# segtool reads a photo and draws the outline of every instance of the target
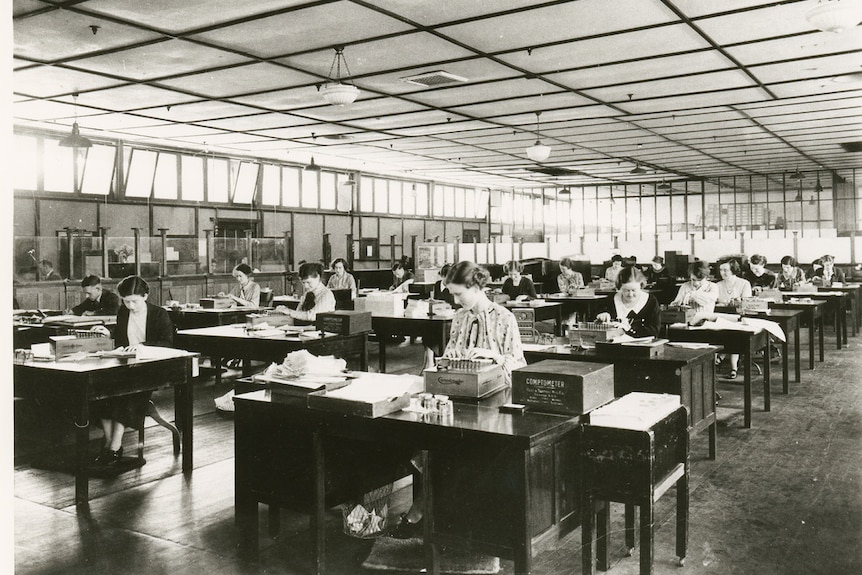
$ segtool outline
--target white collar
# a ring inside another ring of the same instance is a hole
[[[633,306],[630,307],[625,305],[622,301],[621,294],[619,293],[615,294],[614,299],[614,303],[617,316],[620,319],[627,317],[629,312],[633,311],[637,314],[644,308],[649,298],[649,294],[642,291],[638,299]]]

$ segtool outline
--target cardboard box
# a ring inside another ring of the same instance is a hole
[[[650,342],[613,343],[609,342],[597,342],[596,347],[597,353],[610,358],[631,359],[646,359],[663,356],[665,345],[668,341],[667,339],[655,339]]]
[[[447,395],[451,397],[468,398],[474,399],[486,397],[505,387],[505,381],[502,367],[495,364],[481,366],[474,370],[461,370],[457,369],[439,370],[435,367],[423,371],[425,382],[425,391],[429,393]]]
[[[399,316],[403,316],[405,307],[405,300],[408,294],[404,293],[392,294],[394,293],[384,293],[380,294],[370,294],[365,297],[357,298],[354,303],[355,311],[368,312],[374,315]]]
[[[201,298],[199,301],[201,307],[207,309],[224,309],[232,307],[233,300],[228,297],[214,296],[216,297],[211,297]]]
[[[769,308],[767,300],[759,298],[743,298],[738,305],[738,310],[740,314],[756,314],[762,312],[767,312]]]
[[[336,311],[317,314],[316,325],[318,329],[327,332],[342,335],[350,335],[368,332],[372,329],[371,319],[372,315],[370,312],[366,312],[351,310],[336,310]]]
[[[91,353],[98,351],[109,351],[115,348],[114,339],[106,337],[92,337],[78,338],[74,336],[51,336],[50,341],[53,353],[56,359],[60,359],[79,352]]]
[[[512,371],[513,402],[526,405],[528,409],[536,411],[572,415],[584,414],[614,398],[614,366],[610,364],[561,360],[544,360]]]

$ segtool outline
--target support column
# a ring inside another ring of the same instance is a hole
[[[253,255],[252,230],[246,229],[244,231],[247,249],[248,259],[248,265],[254,269],[253,261],[254,261]]]
[[[392,234],[390,237],[390,268],[394,265],[396,260],[395,255],[395,239],[396,235]]]
[[[109,260],[108,255],[107,238],[108,240],[107,231],[110,227],[100,227],[99,230],[101,241],[101,253],[102,261],[101,278],[107,278],[109,271],[108,264]]]
[[[164,277],[168,276],[167,267],[167,250],[166,239],[167,232],[170,228],[158,228],[160,233],[161,243],[161,266],[160,275]]]
[[[141,243],[140,232],[141,228],[137,227],[131,227],[134,237],[133,246],[135,262],[135,275],[141,276],[141,262],[140,253]]]
[[[212,269],[212,261],[213,257],[212,244],[212,236],[213,230],[209,229],[204,230],[205,236],[205,247],[204,245],[205,253],[205,264],[204,268],[207,275],[213,274],[215,270]]]
[[[353,234],[346,234],[346,259],[348,264],[348,268],[352,271],[354,268],[353,240]]]
[[[690,237],[690,252],[692,256],[694,256],[696,252],[695,247],[695,234],[691,232]]]
[[[460,241],[461,239],[459,235],[455,237],[454,245],[453,256],[456,263],[461,261],[460,252]]]
[[[284,259],[286,267],[286,270],[293,270],[293,249],[291,233],[289,230],[284,232]]]
[[[65,255],[69,279],[73,276],[73,234],[75,230],[69,227],[63,227],[67,238],[67,252]],[[58,266],[59,266],[59,262],[56,262]],[[78,150],[73,150],[76,152]]]
[[[798,237],[799,231],[795,230],[791,233],[793,233],[793,256],[796,261],[798,261]]]

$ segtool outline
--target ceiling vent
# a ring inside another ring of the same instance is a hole
[[[444,85],[454,84],[467,82],[467,78],[462,77],[440,70],[438,70],[407,77],[401,78],[402,81],[413,84],[428,87],[434,87]]]
[[[862,152],[862,142],[846,142],[840,144],[843,149],[847,152],[855,153],[856,152]]]
[[[330,135],[325,135],[319,136],[323,139],[336,141],[351,140],[354,138],[347,134],[328,134]]]
[[[573,170],[561,167],[541,166],[530,166],[525,168],[527,170],[533,172],[555,177],[564,176],[587,176],[589,175],[577,170]]]

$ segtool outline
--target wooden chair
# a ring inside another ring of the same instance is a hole
[[[143,460],[145,425],[144,425],[146,417],[150,417],[161,426],[171,432],[173,443],[173,451],[175,456],[180,455],[180,432],[176,426],[164,419],[156,407],[152,400],[150,399],[147,412],[136,427],[138,430],[138,436],[137,453],[138,459]]]

